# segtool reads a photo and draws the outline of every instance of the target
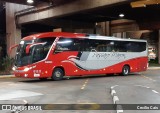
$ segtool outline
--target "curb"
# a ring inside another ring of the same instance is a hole
[[[117,95],[116,91],[117,90],[113,89],[119,85],[114,85],[116,86],[112,86],[110,89],[110,91],[113,101],[114,105],[116,105],[116,113],[123,113],[123,110],[122,105],[120,105],[118,96]]]
[[[149,70],[155,70],[160,69],[160,67],[148,67]]]
[[[15,78],[15,76],[13,75],[0,75],[0,79],[3,78]]]

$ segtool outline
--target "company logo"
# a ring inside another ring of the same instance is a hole
[[[25,110],[42,110],[42,106],[40,105],[26,105],[28,106],[22,105],[17,105],[19,104],[15,105],[2,105],[0,110],[5,110],[14,112],[18,113]]]
[[[2,105],[2,110],[12,110],[12,106],[10,105]]]

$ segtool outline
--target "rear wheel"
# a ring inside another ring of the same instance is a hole
[[[128,65],[124,65],[126,66],[123,66],[122,70],[122,74],[123,76],[127,76],[130,72],[130,69]]]
[[[64,75],[64,71],[60,68],[55,68],[54,70],[51,78],[56,81],[62,80]]]

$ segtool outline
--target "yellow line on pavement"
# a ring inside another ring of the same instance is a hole
[[[84,89],[84,87],[81,87],[81,89]]]
[[[85,89],[86,85],[87,87],[88,80],[89,79],[87,79],[82,86],[81,89]]]
[[[85,109],[90,110],[99,110],[101,106],[99,105],[101,104],[93,103],[79,103],[74,107],[80,110],[87,110]],[[86,109],[86,107],[87,107],[87,108]]]
[[[153,81],[157,81],[149,77],[142,75],[141,76],[147,79]]]
[[[87,81],[84,83],[87,84]]]

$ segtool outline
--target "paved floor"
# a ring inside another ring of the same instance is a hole
[[[37,79],[7,78],[0,78],[0,104],[25,104],[26,102],[29,104],[46,104],[48,108],[53,108],[54,104],[82,104],[96,104],[93,106],[87,106],[87,109],[95,109],[99,107],[99,104],[114,104],[113,100],[113,96],[111,94],[111,87],[113,87],[118,97],[118,104],[160,104],[160,70],[157,69],[153,70],[149,70],[145,72],[132,74],[128,76],[120,76],[116,75],[112,76],[99,76],[99,75],[87,77],[76,77],[68,79],[66,78],[61,81],[55,81],[49,80],[45,81],[41,81]],[[110,110],[56,110],[34,111],[27,111],[25,110],[21,113],[118,113],[122,112],[122,111]],[[151,110],[153,111],[147,110],[123,110],[124,113],[160,113],[160,110]],[[0,113],[10,113],[10,111],[0,111]],[[62,105],[61,109],[67,109],[65,105]],[[79,109],[84,106],[75,106]],[[51,103],[52,105],[47,105]]]

